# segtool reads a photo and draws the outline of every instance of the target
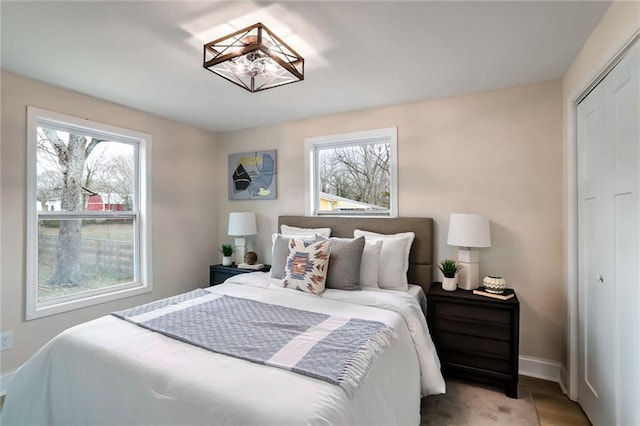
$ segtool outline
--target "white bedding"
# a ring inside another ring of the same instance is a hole
[[[414,297],[422,309],[426,316],[427,308],[427,301],[426,296],[422,287],[418,285],[409,284],[408,293]]]
[[[394,328],[399,340],[375,360],[365,381],[355,395],[350,399],[340,387],[288,371],[214,353],[164,336],[111,316],[106,316],[69,329],[53,339],[16,372],[8,390],[1,417],[2,425],[25,424],[49,424],[53,425],[94,424],[114,425],[261,424],[285,425],[292,424],[420,424],[420,396],[446,391],[439,364],[419,305],[410,294],[396,292],[327,290],[321,297],[287,289],[271,288],[267,274],[251,272],[206,290],[306,310],[380,321]],[[242,286],[229,281],[244,281]]]

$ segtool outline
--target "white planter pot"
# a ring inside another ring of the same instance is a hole
[[[223,266],[231,266],[233,262],[233,260],[232,256],[223,256],[222,263]]]
[[[455,291],[457,288],[458,278],[457,276],[453,278],[448,278],[444,277],[442,282],[442,286],[443,290],[448,291]]]

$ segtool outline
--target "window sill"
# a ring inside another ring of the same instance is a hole
[[[62,301],[58,303],[51,303],[55,301],[51,301],[35,304],[29,304],[29,309],[27,310],[26,319],[30,320],[66,312],[104,303],[138,295],[148,293],[152,291],[152,286],[148,284],[143,286],[140,285],[106,293],[89,295],[80,299],[68,300]]]

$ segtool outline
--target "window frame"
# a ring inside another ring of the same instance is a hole
[[[309,216],[341,216],[398,217],[398,204],[397,127],[390,127],[381,129],[305,138],[305,214]],[[341,211],[322,212],[318,210],[319,198],[319,175],[316,162],[318,157],[317,151],[321,149],[360,145],[388,143],[390,146],[390,208],[384,212],[370,211]]]
[[[26,319],[30,320],[150,292],[153,290],[151,275],[151,205],[150,156],[151,135],[144,133],[29,106],[27,106],[27,148],[26,235]],[[37,210],[37,164],[38,160],[37,145],[37,126],[49,126],[58,130],[75,130],[87,135],[102,137],[118,142],[136,145],[134,192],[134,205],[132,211],[80,211],[74,212]],[[70,219],[129,218],[133,219],[134,235],[134,281],[43,301],[38,300],[39,287],[38,282],[38,222],[42,219]]]

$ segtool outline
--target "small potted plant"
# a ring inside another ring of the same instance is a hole
[[[460,267],[454,260],[450,259],[446,259],[441,261],[438,267],[444,276],[443,280],[442,285],[443,290],[450,291],[455,291],[457,287],[458,278],[457,273]]]
[[[232,256],[234,251],[233,246],[230,244],[222,244],[221,248],[218,250],[223,254],[222,265],[225,266],[231,266],[233,262],[232,260]]]

